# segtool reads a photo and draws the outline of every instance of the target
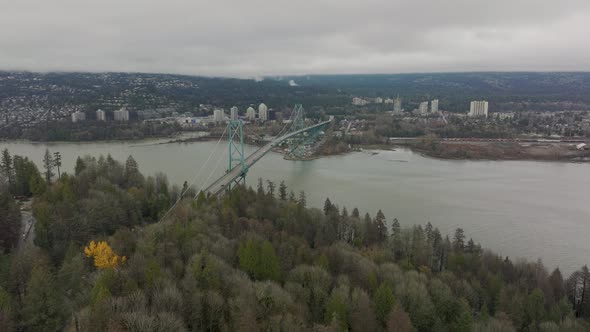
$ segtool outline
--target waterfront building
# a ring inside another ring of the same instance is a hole
[[[75,122],[83,121],[86,119],[86,115],[85,113],[80,111],[77,111],[71,114],[72,122],[77,123]]]
[[[99,121],[106,121],[106,112],[100,109],[96,111],[96,119]]]
[[[388,98],[384,100],[384,103],[387,104],[393,104],[394,102],[394,100],[390,98]]]
[[[354,97],[352,100],[352,104],[356,106],[363,106],[368,104],[368,101],[367,101],[363,99],[358,97]]]
[[[421,102],[418,109],[420,115],[426,115],[428,112],[428,101],[424,102]]]
[[[394,100],[394,113],[398,114],[402,112],[402,101],[399,96]]]
[[[216,123],[219,123],[224,121],[225,119],[225,115],[223,110],[221,109],[215,109],[213,118]]]
[[[480,101],[471,101],[470,108],[470,110],[468,114],[470,117],[487,117],[488,115],[488,102],[484,100]]]
[[[263,122],[268,120],[268,107],[263,103],[261,103],[258,108],[259,118]]]
[[[439,111],[439,100],[437,99],[435,99],[431,101],[431,113],[433,114],[437,114]]]
[[[380,97],[378,97],[374,99],[374,103],[378,104],[382,104],[383,103],[383,99]]]
[[[246,116],[249,121],[254,121],[256,118],[256,112],[254,108],[252,107],[248,107],[248,109],[246,111]]]
[[[502,120],[506,119],[510,119],[514,118],[515,113],[513,112],[500,112],[492,114],[498,119]]]
[[[121,109],[113,112],[114,118],[115,121],[126,122],[130,121],[129,120],[129,111],[124,108]]]
[[[230,110],[230,119],[236,121],[234,120],[238,120],[238,108],[236,106],[232,106]]]

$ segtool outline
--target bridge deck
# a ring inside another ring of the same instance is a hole
[[[330,120],[319,123],[302,129],[279,137],[270,142],[257,150],[245,159],[246,171],[272,149],[284,141],[292,137],[322,126],[324,126],[332,121],[332,117]],[[217,195],[224,191],[225,188],[235,180],[242,175],[242,169],[241,165],[237,165],[228,172],[207,187],[204,191]]]

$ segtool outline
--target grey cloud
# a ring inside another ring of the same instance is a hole
[[[162,1],[140,0],[106,0],[95,2],[75,0],[1,0],[0,21],[0,69],[100,71],[125,71],[164,72],[205,75],[243,76],[320,73],[355,73],[493,70],[590,70],[590,47],[587,34],[590,29],[590,0],[498,0],[494,1],[450,0],[445,1],[431,0],[398,1],[390,0],[304,0],[300,1],[270,0],[227,0],[205,1],[174,0]]]

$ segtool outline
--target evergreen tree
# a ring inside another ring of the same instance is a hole
[[[1,171],[4,176],[5,177],[10,189],[12,190],[13,180],[13,165],[12,158],[7,148],[2,151],[1,161],[0,159],[0,165]]]
[[[21,227],[21,216],[19,208],[11,195],[6,192],[0,192],[0,253],[8,251],[17,246]]]
[[[428,221],[424,229],[425,235],[426,235],[428,244],[432,245],[433,241],[433,235],[434,229],[433,225],[429,222]]]
[[[432,233],[432,254],[431,269],[434,271],[440,271],[440,262],[442,254],[444,248],[442,236],[438,228],[435,228]]]
[[[260,241],[253,239],[248,239],[247,241],[239,246],[237,254],[239,262],[240,268],[249,274],[253,278],[257,280],[279,280],[280,272],[279,262],[272,245],[267,241]]]
[[[300,191],[299,195],[298,204],[300,208],[305,208],[306,206],[306,195],[304,191]]]
[[[391,229],[392,227],[391,235],[393,247],[394,255],[395,259],[397,260],[401,259],[404,251],[403,250],[403,246],[401,236],[401,227],[399,222],[397,218],[394,218],[392,224]]]
[[[274,198],[275,185],[273,181],[267,180],[267,190],[269,195]]]
[[[58,175],[58,179],[61,179],[60,167],[62,166],[62,157],[60,153],[61,152],[54,152],[53,154],[53,158],[54,164],[57,168]]]
[[[549,278],[549,282],[551,289],[553,297],[556,301],[560,299],[565,295],[564,280],[559,268],[556,268],[551,274]]]
[[[27,331],[37,331],[41,332],[58,331],[62,331],[64,322],[63,303],[62,298],[55,283],[53,275],[46,269],[40,266],[36,266],[33,270],[27,287],[27,291],[23,303],[23,325]]]
[[[287,197],[287,186],[286,186],[284,181],[281,181],[279,187],[279,196],[280,200],[285,201],[286,201]]]
[[[525,311],[525,326],[532,330],[536,330],[540,322],[545,318],[546,314],[544,307],[545,300],[544,295],[542,289],[536,288],[530,293],[526,299],[524,311]]]
[[[391,233],[391,237],[395,239],[398,238],[399,238],[401,231],[401,226],[397,218],[394,218],[392,222],[392,224],[391,229],[392,229]]]
[[[130,176],[139,172],[138,164],[137,163],[133,156],[129,155],[125,163],[125,172],[126,176]]]
[[[465,244],[465,237],[464,232],[462,228],[457,228],[454,236],[452,246],[453,244],[453,249],[458,252],[462,252],[464,250]]]
[[[469,253],[475,253],[476,249],[475,243],[474,242],[472,238],[470,238],[468,242],[466,247],[466,251]]]
[[[45,170],[45,178],[47,183],[50,183],[52,178],[54,174],[53,172],[54,162],[52,156],[49,151],[50,150],[46,149],[43,160],[43,166]]]
[[[471,313],[471,309],[467,303],[462,299],[459,301],[457,317],[451,326],[451,331],[462,332],[469,332],[473,331],[473,318]]]
[[[566,285],[567,296],[572,304],[577,317],[590,318],[590,272],[587,266],[585,265],[579,270],[574,272],[568,279]]]
[[[14,178],[12,191],[14,195],[31,197],[33,193],[40,194],[43,190],[43,188],[39,188],[40,183],[43,186],[44,182],[35,164],[27,158],[15,155],[13,159]]]
[[[386,240],[388,236],[387,231],[387,229],[385,223],[386,220],[384,215],[382,211],[380,209],[377,213],[375,220],[375,226],[377,234],[377,240],[378,242],[382,242]]]
[[[338,327],[337,331],[348,331],[349,309],[347,305],[348,293],[348,288],[344,289],[340,288],[334,288],[327,302],[325,312],[325,322],[328,323],[332,322],[336,319],[338,323]]]
[[[359,219],[360,217],[360,213],[358,209],[358,208],[355,207],[352,212],[352,215],[350,215],[354,218],[355,218]]]
[[[326,198],[324,206],[324,214],[327,215],[330,213],[333,207],[329,198]]]
[[[375,292],[374,298],[375,308],[376,317],[383,327],[386,327],[388,317],[391,311],[395,304],[395,300],[392,289],[386,284],[383,282]]]
[[[78,156],[76,160],[75,169],[75,175],[78,176],[85,168],[85,164],[81,157]]]
[[[257,189],[257,193],[259,196],[260,197],[264,196],[265,192],[264,191],[263,181],[262,178],[259,178],[258,181]]]
[[[0,285],[0,331],[14,331],[13,314],[13,309],[12,300],[10,294],[7,292]]]
[[[199,192],[197,195],[197,205],[198,207],[202,207],[206,204],[207,200],[207,198],[204,192],[203,191],[199,191]]]

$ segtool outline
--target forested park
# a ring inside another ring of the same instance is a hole
[[[0,158],[0,331],[545,331],[588,331],[590,324],[590,272],[586,265],[566,276],[556,267],[545,267],[541,260],[534,262],[500,256],[483,248],[459,227],[453,234],[442,234],[433,224],[410,225],[378,211],[360,211],[353,206],[339,206],[326,199],[323,209],[309,208],[305,192],[294,193],[285,184],[261,180],[255,188],[237,187],[220,198],[195,192],[186,182],[183,186],[171,185],[164,174],[143,175],[132,156],[121,163],[109,156],[77,158],[74,174],[62,173],[60,152],[47,151],[42,166],[5,150]],[[30,201],[35,223],[31,243],[23,239],[21,201]]]

